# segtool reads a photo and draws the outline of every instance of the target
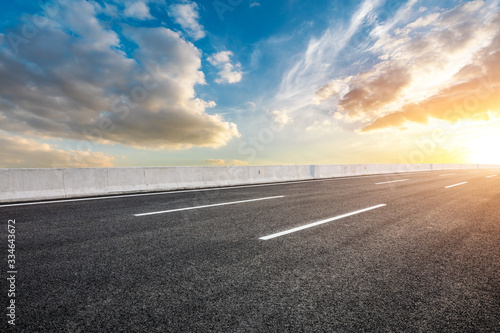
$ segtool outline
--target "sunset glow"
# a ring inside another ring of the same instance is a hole
[[[359,1],[237,1],[222,7],[215,2],[155,0],[112,1],[61,1],[44,3],[0,4],[0,167],[100,167],[123,166],[390,163],[422,161],[428,163],[500,163],[498,125],[493,124],[500,116],[500,10],[498,0],[451,1],[412,0],[404,1],[367,0]],[[443,132],[438,141],[432,137]]]
[[[500,133],[493,134],[487,134],[471,141],[468,148],[469,152],[468,158],[471,163],[488,164],[500,164]]]

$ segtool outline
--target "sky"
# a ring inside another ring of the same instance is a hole
[[[415,0],[313,1],[287,0],[177,0],[86,1],[80,0],[14,1],[0,3],[0,168],[108,167],[302,164],[409,163],[500,163],[500,1]]]

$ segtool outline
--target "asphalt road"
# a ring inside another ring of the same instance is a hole
[[[29,205],[1,206],[3,260],[1,294],[7,296],[7,221],[15,219],[16,328],[8,324],[5,307],[2,325],[11,331],[38,332],[405,332],[500,332],[500,170],[460,170],[372,176],[196,191],[187,191]]]

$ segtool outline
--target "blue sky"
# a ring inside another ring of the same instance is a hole
[[[376,0],[354,1],[248,1],[244,0],[180,1],[147,0],[113,1],[52,0],[39,2],[17,1],[0,3],[0,167],[89,167],[199,165],[388,163],[500,162],[500,100],[500,76],[498,72],[500,53],[500,18],[498,1],[392,1]]]

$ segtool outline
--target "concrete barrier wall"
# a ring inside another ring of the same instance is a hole
[[[12,202],[81,197],[140,192],[161,191],[267,183],[329,178],[394,173],[462,169],[500,168],[500,165],[455,164],[357,164],[355,165],[287,165],[253,166],[189,167],[149,167],[127,168],[84,168],[62,169],[0,169],[0,202]]]

